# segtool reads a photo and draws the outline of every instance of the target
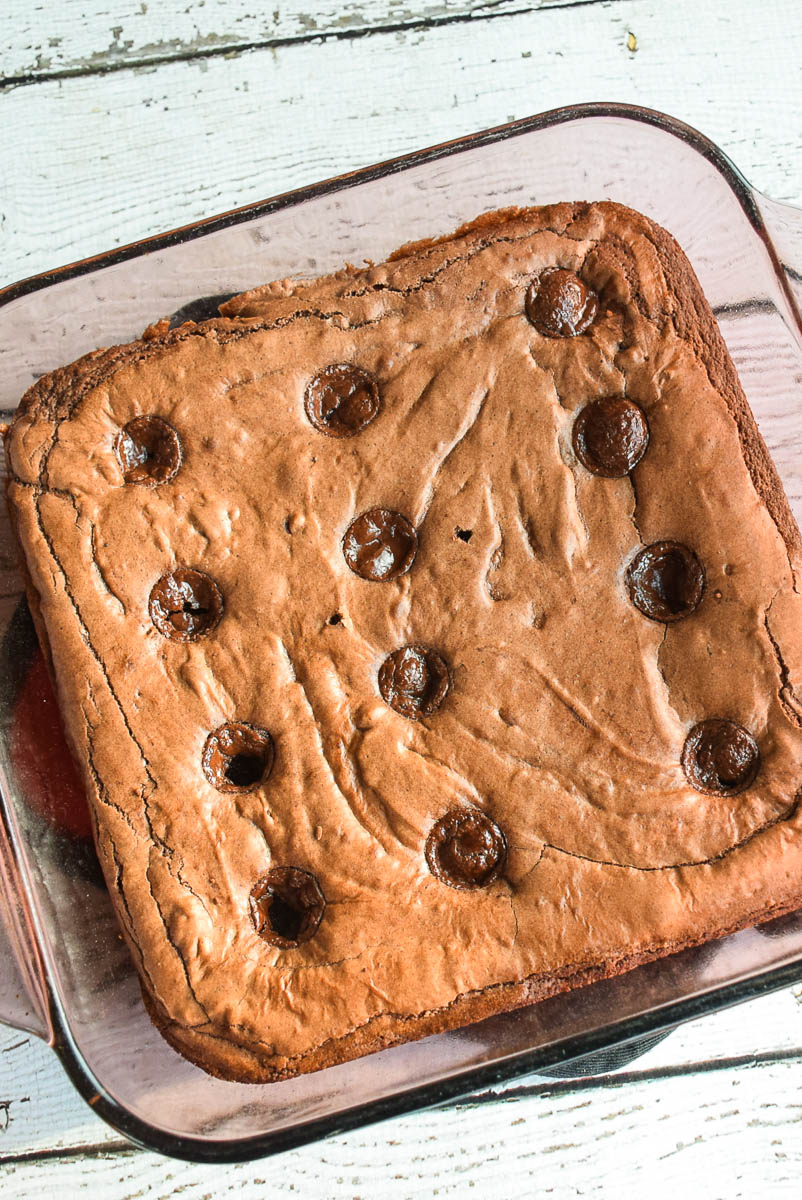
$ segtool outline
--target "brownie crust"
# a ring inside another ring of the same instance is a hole
[[[51,659],[66,729],[90,796],[100,860],[156,1026],[180,1053],[218,1077],[259,1083],[292,1076],[512,1009],[789,911],[802,904],[802,609],[799,532],[710,310],[685,256],[666,232],[625,207],[599,203],[489,213],[447,238],[403,247],[387,263],[311,282],[281,281],[228,301],[219,320],[149,330],[144,340],[96,352],[40,380],[25,396],[6,440],[9,508],[21,543],[37,629]],[[468,805],[497,821],[507,842],[504,868],[486,887],[462,892],[432,876],[423,850],[430,830],[454,806]],[[639,547],[662,540],[690,545],[705,567],[704,594],[692,613],[670,624],[648,620],[627,597],[625,571]],[[649,446],[628,476],[599,479],[575,458],[570,431],[583,405],[623,394],[648,418]],[[301,945],[268,946],[248,918],[252,886],[276,862],[314,873],[327,902],[318,931]],[[738,722],[758,741],[761,771],[745,791],[709,796],[691,787],[680,763],[690,729],[710,717]],[[218,791],[200,769],[205,739],[228,721],[268,730],[276,749],[269,776],[247,790]],[[403,646],[428,646],[449,668],[446,698],[414,721],[383,702],[377,681],[382,663]],[[526,315],[527,288],[554,269],[576,274],[599,307],[578,337],[544,336]],[[386,575],[357,575],[342,552],[347,529],[374,505],[404,518],[418,534]],[[148,609],[157,584],[181,570],[213,581],[222,608],[195,638],[209,605],[191,592],[155,626]],[[165,423],[181,445],[166,440],[153,487],[137,465],[137,438],[161,438]],[[335,417],[313,379],[336,363],[359,368],[355,381],[340,369]],[[114,452],[128,427],[131,461]]]

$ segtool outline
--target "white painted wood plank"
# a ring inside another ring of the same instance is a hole
[[[258,1163],[229,1166],[183,1164],[134,1150],[98,1155],[6,1162],[3,1166],[3,1197],[28,1198],[46,1186],[56,1186],[60,1196],[181,1198],[295,1196],[333,1200],[418,1200],[422,1197],[499,1197],[548,1196],[561,1200],[585,1197],[649,1196],[650,1200],[670,1200],[679,1190],[692,1200],[732,1200],[768,1196],[774,1200],[797,1199],[802,1161],[802,1101],[798,1089],[799,1063],[777,1062],[739,1071],[725,1070],[696,1077],[642,1081],[621,1087],[556,1093],[470,1107],[437,1110],[337,1137]]]
[[[79,1097],[52,1051],[37,1040],[0,1027],[0,1169],[5,1158],[50,1149],[62,1150],[119,1141],[117,1134],[104,1124]],[[798,1052],[797,1081],[802,1080],[802,1007],[792,991],[788,990],[683,1026],[627,1069],[639,1075],[687,1067],[689,1089],[696,1089],[695,1073],[700,1066],[717,1060]],[[511,1086],[548,1085],[548,1081],[533,1075]],[[394,1122],[384,1128],[388,1137],[396,1136],[390,1132]]]
[[[413,0],[276,0],[266,5],[247,0],[83,0],[77,20],[75,2],[30,4],[28,0],[5,0],[0,9],[0,76],[34,78],[61,72],[107,70],[123,65],[203,54],[225,53],[247,45],[324,36],[352,36],[384,27],[399,28],[458,19],[492,17],[570,3],[599,3],[603,0]]]
[[[797,0],[770,0],[744,36],[748,0],[706,7],[687,0],[656,8],[652,0],[553,9],[497,20],[359,39],[297,45],[239,55],[18,87],[0,96],[4,136],[0,143],[0,205],[2,236],[0,276],[6,281],[372,161],[562,103],[610,96],[664,109],[695,124],[725,147],[755,184],[778,199],[801,200],[802,24]],[[637,32],[638,51],[627,50],[627,30]]]

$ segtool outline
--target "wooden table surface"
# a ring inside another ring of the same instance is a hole
[[[391,155],[563,104],[607,98],[662,109],[693,124],[722,145],[755,185],[772,197],[802,205],[802,7],[797,0],[703,2],[687,0],[276,0],[85,0],[54,4],[1,0],[0,16],[0,284]],[[532,1076],[503,1093],[396,1120],[246,1166],[190,1166],[132,1148],[102,1123],[77,1096],[49,1048],[23,1034],[0,1029],[0,1184],[3,1196],[28,1197],[51,1187],[61,1196],[218,1198],[229,1194],[327,1197],[582,1196],[717,1197],[798,1197],[802,1185],[802,1005],[790,990],[685,1026],[623,1073],[575,1082],[549,1082]]]

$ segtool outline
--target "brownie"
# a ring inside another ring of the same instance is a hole
[[[142,341],[98,351],[38,381],[23,399],[6,441],[9,504],[22,549],[32,610],[53,671],[68,736],[89,795],[99,858],[154,1021],[174,1047],[214,1075],[248,1082],[281,1079],[526,1004],[790,910],[802,904],[802,606],[799,533],[706,301],[685,257],[666,231],[618,204],[575,204],[490,213],[446,238],[404,247],[386,262],[312,281],[282,280],[228,302],[218,320],[150,328]]]

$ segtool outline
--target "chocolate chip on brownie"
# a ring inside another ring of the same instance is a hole
[[[378,678],[379,690],[385,702],[399,714],[411,719],[432,715],[442,703],[449,689],[449,670],[441,656],[429,648],[419,645],[406,645],[389,654],[380,667]]]
[[[598,301],[595,293],[572,271],[560,268],[547,268],[530,284],[525,297],[525,309],[527,317],[536,329],[544,336],[555,338],[573,337],[583,333],[590,327],[598,312]]]
[[[451,809],[434,824],[426,840],[425,855],[430,869],[437,879],[452,887],[463,890],[472,890],[487,886],[497,878],[504,866],[507,851],[506,840],[501,830],[492,819],[479,810],[465,807]]]
[[[360,367],[346,363],[339,363],[328,366],[315,375],[308,385],[305,394],[304,406],[307,417],[316,430],[328,436],[338,438],[352,437],[359,433],[377,416],[380,409],[380,399],[377,381],[370,373]]]
[[[731,795],[745,790],[756,778],[760,764],[760,753],[755,739],[747,729],[730,719],[712,718],[696,724],[688,735],[683,748],[681,762],[686,777],[694,788],[709,795]]]
[[[271,869],[258,880],[251,890],[249,898],[250,915],[256,932],[269,944],[282,949],[292,949],[311,939],[319,927],[326,904],[325,899],[315,876],[306,870],[288,866],[278,866]]]
[[[177,567],[161,577],[152,588],[149,599],[149,614],[156,629],[165,637],[174,641],[184,642],[193,641],[211,632],[219,622],[223,613],[223,600],[219,588],[212,578],[204,572],[184,567]]]
[[[584,406],[574,422],[572,440],[576,455],[585,468],[596,475],[609,478],[622,477],[629,473],[645,455],[649,441],[649,428],[645,415],[639,406],[627,398],[611,396],[596,400]]]
[[[641,549],[627,567],[626,582],[631,602],[648,618],[661,622],[673,622],[689,615],[697,608],[702,598],[705,584],[704,570],[695,553],[685,545],[671,540],[654,543]]]
[[[254,789],[268,777],[272,768],[274,755],[272,739],[267,730],[242,722],[234,722],[221,725],[207,736],[202,753],[202,768],[209,783],[220,792],[246,792]]]
[[[182,462],[182,450],[177,432],[163,419],[155,415],[142,415],[133,419],[120,429],[115,440],[115,451],[125,483],[137,483],[153,486],[170,481],[176,474]]]
[[[343,553],[347,564],[354,573],[368,581],[388,581],[403,575],[412,565],[418,549],[418,535],[412,524],[401,513],[375,506],[352,520],[343,538]]]

